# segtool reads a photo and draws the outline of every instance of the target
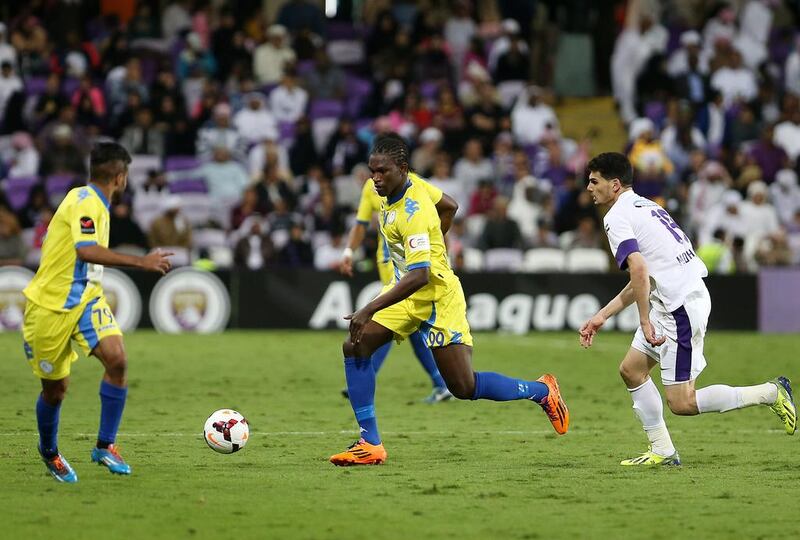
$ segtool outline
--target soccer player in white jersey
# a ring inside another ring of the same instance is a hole
[[[711,307],[710,296],[702,279],[707,275],[707,268],[696,255],[688,238],[665,210],[655,203],[636,194],[632,188],[632,167],[627,158],[620,153],[602,153],[588,163],[589,179],[587,190],[592,194],[595,204],[609,207],[604,223],[611,249],[620,268],[629,270],[630,281],[615,298],[584,324],[580,330],[580,344],[586,348],[590,347],[596,334],[608,318],[635,302],[638,308],[640,323],[630,348],[620,366],[620,374],[632,397],[634,410],[641,422],[650,442],[650,449],[642,455],[622,461],[620,465],[680,465],[680,460],[664,421],[661,396],[650,376],[651,369],[659,363],[668,405],[674,414],[688,416],[711,412],[723,412],[760,404],[770,406],[782,421],[788,434],[792,435],[796,429],[796,411],[789,380],[783,376],[759,385],[744,387],[716,385],[695,389],[696,380],[706,365],[703,343]]]

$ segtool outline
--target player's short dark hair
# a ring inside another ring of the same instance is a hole
[[[409,149],[407,144],[401,136],[392,132],[377,136],[372,149],[371,154],[382,154],[386,155],[394,161],[398,166],[409,165]]]
[[[633,178],[633,171],[631,163],[625,155],[617,152],[606,152],[598,155],[588,162],[587,169],[588,173],[595,172],[600,173],[604,178],[610,180],[615,178],[619,179],[620,183],[625,186],[632,186]]]
[[[131,162],[131,157],[127,150],[121,145],[115,142],[102,142],[97,144],[91,149],[90,162],[90,177],[92,181],[103,183],[108,183],[116,176],[126,171],[127,167]]]

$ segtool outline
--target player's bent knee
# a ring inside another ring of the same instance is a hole
[[[345,358],[350,358],[355,356],[355,347],[348,338],[343,342],[342,347],[343,354]]]
[[[697,409],[695,405],[691,403],[687,400],[682,398],[678,399],[671,399],[667,398],[668,407],[669,407],[673,414],[681,416],[692,416],[697,414]]]
[[[48,384],[43,385],[42,392],[42,396],[44,400],[48,405],[55,406],[59,405],[66,397],[67,386],[66,381],[48,381]]]
[[[619,366],[619,374],[628,387],[629,388],[634,388],[640,386],[646,382],[649,375],[646,371],[643,373],[629,364],[623,361]]]
[[[463,400],[469,400],[473,399],[475,390],[474,376],[469,378],[459,378],[453,381],[445,379],[448,390],[452,393],[455,398]]]

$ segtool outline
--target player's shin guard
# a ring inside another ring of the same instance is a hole
[[[58,455],[57,441],[57,437],[61,404],[53,406],[47,403],[40,394],[37,400],[36,407],[37,424],[40,438],[39,445],[40,452],[45,459],[51,459]]]
[[[360,427],[361,437],[370,444],[377,445],[382,442],[378,431],[374,405],[375,383],[375,373],[370,358],[363,358],[347,357],[344,361],[347,386],[350,401],[357,421]]]
[[[388,355],[392,347],[392,341],[390,341],[378,348],[373,354],[371,358],[372,365],[373,371],[377,374]]]
[[[440,373],[432,353],[426,342],[424,337],[421,332],[417,331],[410,335],[409,338],[416,356],[423,367],[430,377],[434,388],[446,388],[446,385]]]
[[[760,404],[772,405],[777,398],[778,392],[775,383],[764,383],[764,384],[746,387],[733,387],[725,385],[714,385],[698,389],[695,394],[699,413],[716,412],[725,412]]]
[[[663,418],[663,403],[657,388],[649,377],[646,382],[638,387],[629,390],[632,398],[634,411],[641,422],[651,444],[653,452],[661,456],[670,456],[675,453],[675,449]]]
[[[101,382],[100,389],[101,410],[100,425],[97,444],[99,448],[105,448],[114,443],[121,420],[127,395],[127,388],[115,386],[105,380]]]
[[[475,388],[472,400],[485,399],[496,401],[504,401],[528,399],[538,402],[548,395],[549,391],[546,385],[537,381],[526,381],[505,376],[501,374],[492,372],[475,372]]]

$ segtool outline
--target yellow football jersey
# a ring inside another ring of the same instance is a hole
[[[356,218],[358,222],[366,226],[370,224],[373,214],[380,212],[383,198],[375,191],[374,185],[371,178],[364,183],[361,195]],[[408,177],[411,182],[421,184],[425,189],[434,205],[441,200],[443,193],[440,189],[434,186],[415,173],[409,172]],[[390,262],[390,252],[384,241],[382,236],[379,236],[376,257],[378,264]]]
[[[458,280],[450,267],[438,213],[426,187],[427,182],[416,182],[409,180],[399,194],[393,198],[382,199],[381,210],[379,217],[380,233],[388,247],[394,268],[395,280],[399,281],[408,271],[426,266],[430,267],[430,282],[410,297],[414,299],[430,301],[436,301],[443,297]]]
[[[70,191],[59,206],[49,225],[42,249],[40,266],[35,276],[23,292],[29,301],[51,310],[66,312],[102,294],[101,282],[103,266],[87,263],[77,257],[77,247],[95,244],[108,248],[109,232],[109,202],[96,186],[90,184]]]

